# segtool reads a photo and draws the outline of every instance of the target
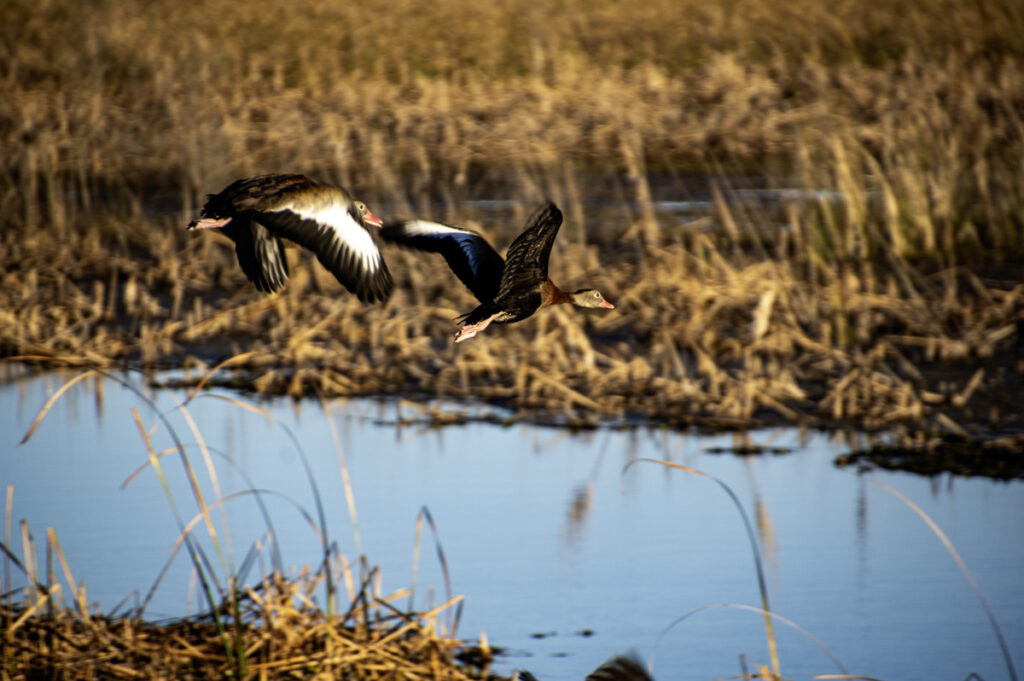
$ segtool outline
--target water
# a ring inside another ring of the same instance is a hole
[[[345,400],[328,404],[329,418],[315,402],[265,401],[214,391],[267,410],[273,421],[222,399],[202,396],[188,407],[210,449],[224,494],[257,487],[281,494],[265,497],[287,566],[317,563],[318,540],[295,504],[316,514],[309,481],[289,428],[304,451],[323,499],[329,535],[350,559],[359,554],[342,487],[333,423],[350,472],[364,553],[382,568],[385,593],[410,585],[416,514],[427,506],[437,526],[455,592],[466,597],[459,636],[472,639],[485,630],[491,643],[510,648],[496,670],[529,669],[544,681],[578,679],[613,653],[635,650],[645,658],[654,653],[656,678],[710,679],[740,673],[739,655],[768,664],[761,616],[734,608],[714,608],[694,614],[658,638],[676,619],[701,607],[727,603],[759,605],[756,574],[742,520],[726,494],[711,480],[647,463],[622,468],[635,457],[664,459],[699,469],[729,484],[758,528],[772,608],[819,638],[851,673],[885,679],[962,679],[972,671],[990,680],[1007,678],[1006,668],[984,612],[962,573],[923,521],[897,498],[831,463],[844,448],[823,434],[774,429],[749,435],[753,442],[791,451],[751,457],[709,453],[709,449],[734,445],[733,435],[707,437],[655,431],[599,431],[582,434],[522,425],[506,428],[480,423],[440,430],[394,424],[418,413],[413,405]],[[109,381],[78,383],[56,404],[27,444],[16,446],[47,398],[67,377],[43,376],[0,385],[0,486],[14,485],[14,522],[25,518],[40,545],[47,527],[55,528],[76,580],[85,580],[90,598],[108,611],[134,591],[144,595],[165,562],[179,532],[156,475],[148,467],[122,488],[123,481],[148,459],[131,410],[135,407],[147,431],[157,423],[153,412],[137,395]],[[1024,484],[879,472],[871,475],[915,501],[946,532],[977,580],[1004,631],[1019,671],[1024,665]],[[793,629],[778,627],[782,672],[790,679],[840,671],[820,649]],[[178,556],[148,609],[149,617],[180,615],[195,609],[186,557]],[[236,563],[267,530],[250,495],[225,504]],[[418,606],[444,601],[444,580],[429,542],[417,576]],[[189,452],[208,499],[215,498],[192,433],[179,412],[168,417]],[[176,453],[161,457],[185,516],[195,513]],[[183,391],[153,393],[161,409],[172,410]],[[150,434],[157,452],[171,446],[165,425]]]

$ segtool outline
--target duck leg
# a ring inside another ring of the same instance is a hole
[[[234,218],[228,217],[226,218],[203,218],[192,221],[188,226],[188,230],[209,229],[216,229],[225,227]]]
[[[457,343],[471,338],[488,327],[488,325],[504,312],[500,311],[478,322],[462,326],[457,333],[454,340]]]

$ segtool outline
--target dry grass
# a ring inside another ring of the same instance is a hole
[[[454,204],[466,195],[534,201],[549,193],[560,205],[573,203],[584,179],[624,180],[623,197],[643,203],[651,194],[647,175],[743,168],[814,189],[836,189],[843,195],[843,214],[828,228],[848,234],[833,246],[841,252],[894,248],[899,255],[940,252],[953,260],[966,247],[990,254],[1022,249],[1024,72],[1020,40],[1024,12],[1011,0],[974,4],[917,0],[896,6],[876,0],[703,3],[699,2],[515,2],[483,7],[469,0],[447,0],[424,7],[401,0],[380,3],[250,2],[242,12],[234,3],[33,2],[13,0],[0,9],[0,146],[0,206],[6,222],[64,228],[81,213],[112,207],[137,215],[143,208],[191,213],[200,197],[241,175],[272,171],[302,171],[355,188],[365,200],[430,215],[441,201],[446,218],[459,217]]]
[[[675,424],[756,425],[767,420],[880,428],[899,425],[926,435],[1019,427],[1020,337],[1024,298],[1018,264],[1024,242],[1024,57],[1020,3],[743,1],[737,2],[516,2],[484,6],[465,0],[432,3],[249,3],[242,13],[232,3],[13,2],[0,7],[0,172],[1,352],[89,365],[187,366],[202,369],[233,354],[252,352],[223,377],[268,392],[339,394],[412,393],[498,402],[530,415],[582,424],[639,417]],[[380,214],[416,215],[478,226],[506,245],[534,201],[550,195],[568,215],[551,267],[556,282],[599,286],[619,307],[607,315],[552,310],[454,349],[451,317],[471,307],[470,297],[434,261],[388,250],[400,286],[391,304],[364,309],[305,259],[283,295],[261,298],[244,283],[225,240],[181,233],[202,196],[240,175],[297,170],[351,187]],[[659,199],[690,198],[692,173],[711,178],[709,208],[685,219],[660,209]],[[753,173],[770,186],[797,190],[768,202],[751,202],[736,193]],[[463,203],[470,198],[510,199],[513,215],[500,217]]]
[[[126,478],[125,486],[141,473],[157,477],[180,533],[159,576],[142,599],[138,591],[106,614],[88,600],[85,582],[76,580],[53,527],[47,530],[45,545],[38,547],[26,521],[21,520],[18,534],[13,531],[14,487],[8,487],[0,523],[0,654],[4,679],[15,681],[43,678],[242,679],[338,678],[343,679],[410,679],[458,681],[487,677],[491,653],[482,634],[479,648],[456,638],[462,597],[452,595],[446,566],[436,530],[425,508],[417,521],[412,586],[385,595],[381,573],[362,556],[350,562],[330,537],[319,489],[298,440],[294,444],[310,479],[309,502],[294,503],[321,544],[322,554],[316,564],[286,571],[273,523],[262,498],[276,492],[250,487],[225,494],[208,448],[185,403],[164,411],[135,383],[102,371],[89,370],[68,381],[42,407],[21,442],[29,440],[56,401],[79,380],[101,376],[130,390],[156,415],[152,425],[144,424],[137,408],[131,410],[148,455],[146,464]],[[148,612],[150,601],[179,552],[188,557],[200,616],[157,623]],[[425,612],[412,610],[423,516],[429,522],[445,581],[445,601]],[[266,526],[236,560],[224,505],[240,499],[253,500]],[[169,467],[179,468],[188,482],[175,493],[166,474]],[[185,425],[195,439],[196,454],[191,458],[177,431]],[[251,412],[263,412],[258,407],[226,398]],[[347,471],[341,458],[345,492],[350,495]],[[156,442],[168,442],[174,445],[158,452]],[[464,664],[456,659],[469,655],[475,660]],[[354,504],[349,507],[353,525],[356,518]]]
[[[559,282],[595,285],[618,304],[609,314],[552,308],[521,324],[497,327],[471,342],[453,346],[454,316],[474,306],[470,296],[436,260],[394,249],[386,251],[399,285],[387,306],[366,307],[347,294],[305,252],[289,249],[294,276],[283,294],[263,297],[244,282],[227,239],[153,226],[143,246],[124,256],[47,242],[29,246],[39,260],[9,273],[0,290],[4,315],[0,330],[4,353],[82,365],[185,366],[197,379],[218,360],[240,355],[214,379],[267,392],[331,395],[398,394],[485,400],[511,407],[521,416],[559,419],[581,425],[640,418],[680,425],[703,423],[742,427],[781,421],[813,425],[852,424],[871,429],[902,425],[914,432],[959,433],[985,427],[1019,427],[1015,398],[1021,366],[1014,356],[1017,324],[1024,316],[1024,287],[981,278],[965,270],[946,270],[926,277],[904,264],[885,270],[853,265],[818,270],[811,284],[799,265],[777,258],[739,260],[716,247],[710,236],[700,233],[650,249],[642,258],[620,257],[567,241],[556,248],[551,271]]]
[[[385,597],[375,591],[372,581],[361,584],[350,611],[339,616],[330,616],[310,602],[314,593],[322,588],[323,577],[306,572],[290,580],[271,575],[254,587],[248,587],[241,603],[244,625],[231,628],[235,650],[245,652],[245,678],[273,679],[306,678],[364,679],[410,679],[464,681],[481,677],[455,662],[455,655],[465,644],[440,634],[435,620],[444,607],[428,613],[406,613],[392,604],[401,594]],[[58,582],[42,580],[26,592],[24,601],[9,595],[0,606],[3,640],[4,677],[12,680],[42,678],[210,679],[231,676],[235,667],[227,655],[217,626],[210,620],[186,620],[160,624],[131,617],[108,617],[89,611],[85,604],[84,585],[70,587],[78,601],[64,606]]]

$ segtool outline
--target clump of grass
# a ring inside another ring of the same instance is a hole
[[[226,602],[220,607],[240,618],[237,643],[246,660],[244,677],[283,679],[299,674],[326,674],[342,678],[406,678],[460,680],[480,678],[479,673],[453,662],[463,643],[443,634],[437,620],[453,603],[448,602],[428,612],[405,611],[396,604],[406,593],[380,594],[378,573],[371,573],[363,580],[352,580],[351,608],[332,616],[313,603],[312,596],[323,588],[326,573],[306,570],[288,579],[271,572],[245,589],[236,602]],[[4,666],[12,679],[34,678],[37,674],[155,679],[178,678],[211,678],[238,673],[238,663],[223,646],[220,627],[208,617],[156,623],[132,616],[104,616],[88,605],[84,583],[76,584],[52,529],[47,532],[45,572],[35,556],[35,548],[26,524],[21,524],[26,547],[23,561],[6,541],[2,545],[6,566],[15,565],[29,585],[21,590],[12,589],[9,580],[0,609],[4,632],[3,651]],[[56,577],[55,555],[66,578],[66,591]]]
[[[21,559],[11,539],[13,488],[8,488],[3,542],[4,572],[0,590],[0,621],[4,622],[3,660],[13,678],[32,678],[36,673],[109,676],[129,674],[141,678],[209,678],[214,676],[288,678],[297,673],[359,678],[467,679],[485,674],[455,662],[463,643],[456,639],[458,617],[449,613],[461,603],[446,581],[448,601],[426,612],[414,611],[411,589],[383,595],[379,570],[369,568],[364,557],[351,564],[330,540],[317,484],[307,465],[315,514],[296,504],[322,545],[323,558],[315,568],[304,567],[297,576],[286,578],[272,522],[262,498],[275,492],[253,487],[227,495],[220,487],[212,454],[183,402],[170,412],[161,411],[153,399],[131,381],[100,370],[88,370],[71,379],[44,404],[21,442],[28,440],[41,425],[53,404],[80,380],[100,375],[131,389],[157,416],[157,426],[147,427],[137,409],[131,409],[149,460],[125,481],[125,485],[144,471],[158,476],[181,533],[166,566],[140,604],[120,616],[104,615],[88,604],[84,583],[76,582],[52,527],[48,530],[44,571],[26,521],[21,523]],[[204,600],[203,615],[157,625],[145,619],[147,606],[180,548],[187,554]],[[230,502],[253,498],[267,525],[266,535],[237,563],[226,517],[216,518]],[[192,518],[167,481],[165,457],[179,462],[196,509]],[[195,467],[169,416],[179,414],[194,435],[203,465]],[[165,431],[173,446],[157,452],[153,436]],[[19,570],[22,588],[11,578],[12,566]],[[228,398],[240,406],[261,414],[260,408]],[[289,432],[305,465],[306,459],[298,440]],[[257,564],[262,572],[255,580],[248,575]],[[401,608],[397,601],[409,596],[409,610]],[[58,581],[55,556],[63,573],[64,583]],[[198,479],[204,469],[209,479],[202,485]],[[449,612],[447,627],[438,619]],[[348,493],[347,470],[341,461]]]

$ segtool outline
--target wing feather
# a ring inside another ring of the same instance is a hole
[[[283,288],[289,274],[283,243],[263,226],[243,216],[235,216],[224,229],[235,244],[235,250],[239,265],[250,282],[261,292],[276,292]]]
[[[562,213],[553,202],[548,202],[531,216],[524,231],[515,239],[508,249],[504,275],[496,298],[500,300],[509,296],[516,296],[540,286],[548,277],[548,263],[552,247],[563,219]]]
[[[261,212],[255,218],[278,234],[314,252],[318,260],[344,286],[366,303],[389,298],[393,284],[390,272],[372,236],[346,207],[332,204],[318,207],[300,205],[279,210]]]
[[[385,224],[381,230],[381,238],[406,247],[441,254],[453,272],[481,303],[491,303],[497,294],[505,267],[504,261],[494,248],[477,232],[460,227],[423,220],[409,220]]]
[[[224,230],[235,242],[239,262],[250,281],[261,291],[275,291],[281,288],[288,274],[281,237],[286,238],[315,253],[322,265],[332,273],[339,282],[365,302],[388,299],[393,285],[391,275],[373,237],[366,227],[354,201],[344,189],[318,183],[301,174],[269,174],[237,180],[217,195],[209,195],[200,215],[208,219],[233,218]]]

